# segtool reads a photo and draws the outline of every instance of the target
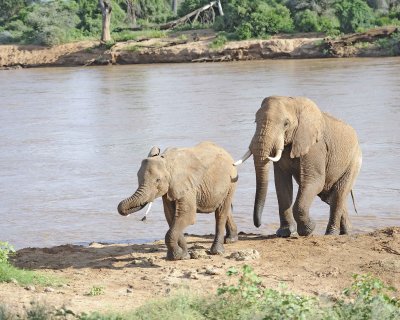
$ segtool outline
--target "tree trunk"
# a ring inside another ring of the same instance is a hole
[[[103,42],[107,42],[111,40],[110,28],[111,16],[112,9],[111,4],[108,0],[99,0],[99,5],[101,9],[102,13],[102,30],[101,41]]]
[[[136,10],[136,4],[134,4],[133,0],[126,0],[127,9],[127,13],[128,19],[131,24],[131,25],[133,28],[137,27]]]
[[[177,0],[172,0],[172,10],[175,15],[177,15],[177,13],[178,5]]]

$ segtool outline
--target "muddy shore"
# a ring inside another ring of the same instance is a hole
[[[44,287],[25,287],[15,283],[0,283],[0,301],[12,310],[22,313],[25,308],[29,307],[31,301],[43,303],[49,306],[71,310],[76,314],[93,311],[116,311],[121,312],[134,309],[151,299],[169,296],[187,290],[192,294],[212,294],[224,283],[237,283],[237,278],[230,279],[226,274],[227,268],[234,267],[240,270],[244,264],[251,265],[266,287],[277,288],[283,284],[288,290],[307,295],[335,299],[351,283],[353,274],[372,274],[392,286],[400,288],[400,227],[391,227],[369,233],[344,236],[320,236],[281,238],[248,234],[241,234],[239,241],[233,244],[225,245],[225,255],[211,256],[207,252],[212,242],[212,236],[187,236],[192,259],[183,261],[166,261],[166,247],[163,240],[141,245],[92,243],[88,246],[64,245],[51,248],[28,248],[19,250],[13,260],[13,264],[21,268],[31,269],[49,275],[61,277],[67,281],[64,285],[52,288]],[[91,296],[87,293],[94,287],[102,287],[102,295]]]
[[[35,67],[62,66],[81,66],[119,64],[174,63],[201,62],[241,61],[270,59],[303,59],[333,57],[377,57],[398,55],[400,51],[400,44],[386,47],[374,40],[391,37],[389,36],[398,30],[392,27],[389,31],[367,37],[359,34],[350,39],[349,36],[333,40],[317,33],[288,35],[276,35],[267,40],[230,41],[216,48],[212,45],[217,36],[212,30],[196,30],[177,32],[164,38],[151,39],[141,38],[125,42],[119,42],[110,47],[103,45],[98,41],[85,41],[60,45],[52,48],[29,45],[0,45],[0,69]]]

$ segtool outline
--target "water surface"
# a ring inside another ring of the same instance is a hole
[[[363,167],[354,189],[359,215],[355,213],[349,200],[350,218],[355,232],[367,231],[386,226],[400,225],[399,210],[400,183],[398,179],[400,147],[400,58],[361,59],[288,60],[229,63],[144,65],[79,68],[50,68],[4,71],[0,73],[0,240],[8,241],[18,248],[30,246],[48,246],[67,243],[85,243],[93,241],[117,241],[140,242],[163,238],[168,228],[163,213],[161,199],[156,201],[146,223],[141,222],[142,212],[128,218],[119,216],[116,209],[118,202],[133,193],[137,186],[136,174],[141,162],[154,144],[164,149],[170,146],[191,146],[203,140],[212,140],[224,147],[237,159],[246,151],[255,129],[254,116],[263,98],[269,95],[302,95],[311,98],[324,110],[352,125],[358,132],[363,152]],[[255,178],[252,160],[239,167],[240,178],[235,198],[234,215],[240,231],[273,234],[278,226],[277,202],[272,178],[263,217],[263,225],[258,229],[253,226],[252,215],[255,187]],[[317,222],[316,234],[323,234],[328,220],[329,207],[316,198],[310,213]],[[201,234],[214,233],[214,215],[199,215],[196,224],[188,228],[187,232]]]

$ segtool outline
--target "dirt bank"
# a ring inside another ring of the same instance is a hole
[[[390,56],[400,54],[400,44],[383,46],[381,42],[376,42],[377,39],[388,38],[397,31],[397,27],[381,29],[375,29],[371,32],[363,34],[348,35],[334,40],[325,38],[323,34],[312,34],[278,35],[266,40],[233,41],[214,47],[213,43],[218,35],[211,30],[201,30],[177,32],[164,38],[150,39],[140,38],[134,41],[120,42],[109,48],[97,41],[88,41],[66,44],[50,48],[37,46],[9,45],[0,45],[0,68],[5,69],[10,68],[48,66],[74,66],[116,64],[203,62],[234,61],[287,58],[355,57],[360,56]]]
[[[76,313],[98,310],[103,311],[111,310],[120,311],[129,310],[139,306],[150,299],[170,295],[188,287],[192,293],[215,293],[218,286],[231,280],[225,274],[228,268],[234,266],[239,269],[245,264],[251,265],[267,287],[276,288],[283,282],[289,290],[309,295],[336,297],[351,281],[352,274],[370,273],[380,278],[390,285],[400,288],[400,227],[391,227],[371,233],[346,236],[329,236],[293,237],[284,239],[273,236],[264,237],[242,234],[239,242],[225,246],[226,252],[223,256],[211,256],[206,253],[212,242],[212,236],[195,236],[187,237],[194,259],[173,262],[165,260],[166,248],[163,241],[140,245],[106,244],[94,243],[87,247],[66,245],[50,248],[30,248],[19,250],[13,262],[17,266],[38,271],[67,279],[67,284],[61,287],[49,288],[25,288],[14,283],[0,284],[0,301],[7,304],[11,309],[20,311],[32,301],[38,301],[57,308],[64,307]],[[87,293],[94,287],[101,287],[103,295],[91,296]]]

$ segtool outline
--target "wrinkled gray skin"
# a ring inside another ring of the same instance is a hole
[[[315,227],[315,222],[309,217],[309,210],[313,200],[317,195],[330,206],[330,217],[325,234],[347,234],[350,226],[348,216],[346,201],[361,167],[362,155],[356,133],[353,128],[325,113],[321,112],[314,102],[304,97],[288,97],[272,96],[264,99],[260,108],[256,114],[256,130],[249,147],[253,155],[256,174],[256,192],[253,217],[255,226],[259,227],[268,187],[268,173],[271,161],[267,157],[273,157],[277,154],[279,149],[283,149],[282,156],[274,165],[275,184],[279,207],[280,227],[277,231],[278,236],[287,237],[297,229],[299,235],[306,236],[312,233]],[[300,186],[293,206],[293,189],[292,176]]]
[[[224,231],[226,226],[226,234],[225,243],[238,241],[237,228],[232,216],[231,205],[236,187],[237,175],[237,170],[232,164],[233,158],[223,149],[210,142],[203,142],[191,148],[169,148],[159,155],[159,148],[153,148],[150,152],[148,158],[144,159],[138,172],[138,188],[132,196],[120,202],[118,206],[118,212],[125,216],[142,209],[148,203],[159,197],[162,197],[165,216],[170,228],[165,237],[165,242],[168,248],[167,259],[171,260],[188,259],[189,255],[183,233],[184,229],[195,222],[196,212],[205,213],[215,212],[216,226],[216,234],[210,252],[214,254],[221,254],[225,251],[223,247],[224,239]]]

